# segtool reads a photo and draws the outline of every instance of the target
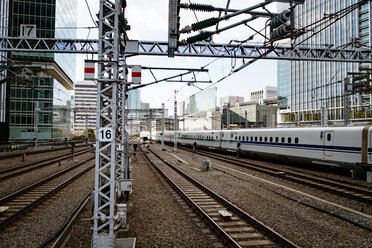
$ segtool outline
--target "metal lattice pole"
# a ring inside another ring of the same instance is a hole
[[[115,212],[116,194],[115,194],[117,154],[116,149],[118,135],[117,120],[118,115],[117,106],[118,101],[119,59],[120,40],[119,33],[119,13],[122,9],[120,0],[111,1],[107,0],[100,0],[99,23],[99,53],[98,58],[100,62],[98,66],[97,123],[98,138],[96,143],[95,179],[93,228],[92,247],[100,248],[105,247],[114,247],[115,243],[115,235],[114,231],[115,221]]]

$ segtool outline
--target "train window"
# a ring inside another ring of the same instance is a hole
[[[241,138],[240,135],[238,139],[239,139],[240,142]]]
[[[237,136],[235,136],[235,140],[237,140]]]
[[[246,136],[246,141],[249,141],[249,136]]]
[[[282,144],[283,143],[285,142],[285,138],[283,136],[281,139]]]
[[[270,137],[270,142],[273,142],[273,137]]]
[[[265,136],[264,141],[267,142],[267,137],[266,138]]]
[[[231,138],[233,138],[233,134],[231,134]]]
[[[299,140],[296,136],[295,141],[296,145],[299,141]]]
[[[331,141],[331,133],[328,133],[327,136],[327,141]]]
[[[224,134],[222,134],[222,139],[224,136]]]
[[[253,141],[253,136],[251,136],[251,141]]]
[[[259,141],[262,142],[262,137],[261,138],[260,136]]]
[[[279,138],[277,136],[275,139],[275,142],[279,143],[277,142],[279,142]]]
[[[255,138],[256,143],[258,139],[256,135]]]
[[[288,137],[288,143],[291,143],[291,137]]]

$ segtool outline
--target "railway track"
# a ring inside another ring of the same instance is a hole
[[[209,157],[224,162],[236,165],[237,166],[253,170],[283,179],[309,186],[313,187],[336,194],[352,199],[370,204],[372,204],[372,189],[368,187],[364,187],[350,183],[344,182],[338,180],[328,179],[324,178],[293,171],[274,168],[258,163],[245,161],[227,156],[210,152],[204,151],[194,151],[190,149],[178,147],[180,149],[200,155]]]
[[[176,168],[170,163],[164,160],[157,154],[150,150],[151,154],[144,154],[147,159],[156,169],[197,213],[208,225],[229,247],[256,247],[260,246],[279,247],[297,247],[297,246],[237,207]]]
[[[12,158],[21,157],[25,154],[26,155],[32,155],[45,153],[52,152],[60,151],[65,150],[71,150],[71,146],[67,146],[69,147],[58,147],[50,149],[47,149],[35,151],[26,151],[9,154],[0,154],[0,160],[2,160]],[[76,144],[75,149],[87,146],[91,146],[91,144],[85,144],[83,145],[77,145]]]
[[[64,160],[72,157],[73,155],[70,153],[66,154],[65,154],[57,156],[51,159],[51,158],[44,159],[42,160],[29,163],[13,167],[1,170],[0,171],[0,180],[5,180],[25,173],[44,167]],[[86,153],[92,150],[93,149],[89,148],[81,151],[75,152],[74,156],[78,156]]]
[[[50,197],[64,187],[86,173],[94,167],[94,164],[86,164],[90,161],[94,159],[94,156],[71,167],[65,169],[48,177],[10,194],[0,199],[1,212],[0,213],[0,230],[5,228],[17,219],[31,210],[36,206]]]
[[[64,247],[68,241],[70,237],[70,232],[72,228],[72,227],[76,222],[77,221],[80,214],[81,214],[88,203],[90,199],[90,197],[93,191],[93,189],[86,194],[80,202],[75,208],[69,215],[66,219],[66,220],[61,227],[42,244],[38,247],[40,248],[51,247]]]

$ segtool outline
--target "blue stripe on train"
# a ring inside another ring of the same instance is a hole
[[[359,147],[334,146],[315,145],[303,144],[295,144],[281,143],[259,142],[241,141],[231,140],[222,140],[222,142],[227,143],[241,143],[241,145],[253,145],[265,147],[280,148],[302,149],[313,150],[335,152],[342,152],[356,154],[360,154],[361,152],[361,148]],[[220,140],[208,139],[201,139],[185,138],[181,138],[179,139],[189,140],[204,141],[218,143],[220,142]],[[372,153],[372,148],[368,148],[368,153]]]

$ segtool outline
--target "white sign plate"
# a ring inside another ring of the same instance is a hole
[[[98,131],[97,136],[99,141],[102,142],[109,142],[113,140],[114,136],[114,130],[111,128],[100,128]]]
[[[123,144],[118,144],[117,147],[117,151],[123,152],[124,151],[124,147]]]

